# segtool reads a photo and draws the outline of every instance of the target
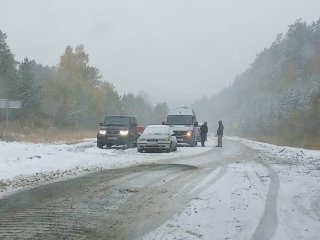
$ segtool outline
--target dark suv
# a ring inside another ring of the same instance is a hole
[[[109,116],[105,117],[104,122],[99,124],[101,126],[98,132],[97,137],[97,147],[102,148],[105,146],[109,148],[114,145],[126,145],[127,148],[136,146],[137,140],[139,136],[138,129],[137,121],[135,117],[131,116],[113,115],[115,116]]]

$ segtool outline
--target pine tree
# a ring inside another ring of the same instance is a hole
[[[17,86],[16,92],[22,102],[23,107],[22,111],[26,113],[33,109],[34,110],[39,105],[40,97],[40,86],[35,84],[35,69],[36,65],[35,60],[31,61],[27,58],[25,58],[19,65],[18,71],[18,75]]]
[[[17,63],[14,58],[14,56],[11,52],[6,42],[6,38],[7,38],[6,34],[4,33],[0,30],[0,98],[16,98],[17,96],[15,89],[16,85],[17,75],[16,67]]]

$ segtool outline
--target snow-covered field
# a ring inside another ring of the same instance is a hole
[[[207,178],[215,178],[221,171],[225,171],[223,177],[219,179],[217,183],[208,188],[159,228],[145,235],[143,239],[277,239],[281,240],[298,239],[320,239],[320,151],[316,151],[266,144],[238,138],[228,138],[224,147],[228,149],[228,141],[233,141],[241,143],[260,152],[256,160],[250,159],[246,162],[230,164],[224,168],[220,167],[214,170]],[[96,147],[94,139],[88,139],[81,143],[72,145],[58,144],[37,144],[0,142],[0,197],[4,196],[12,190],[76,176],[103,169],[117,168],[153,162],[160,160],[198,154],[210,150],[215,142],[209,141],[207,148],[180,148],[177,152],[152,154],[144,153],[137,153],[137,149],[100,149]]]

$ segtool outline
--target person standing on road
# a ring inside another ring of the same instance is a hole
[[[217,131],[218,141],[218,145],[215,147],[222,147],[222,140],[224,127],[221,120],[220,121],[219,119],[218,124],[219,125]]]
[[[204,144],[207,138],[208,129],[207,124],[207,122],[203,122],[205,123],[200,127],[200,135],[201,145],[202,147],[206,146]]]

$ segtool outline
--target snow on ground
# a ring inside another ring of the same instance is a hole
[[[260,151],[257,161],[248,161],[241,164],[237,163],[228,165],[226,173],[218,182],[208,188],[170,219],[157,229],[145,235],[143,240],[160,239],[172,240],[177,239],[226,239],[230,240],[249,239],[253,240],[262,239],[287,240],[296,239],[319,239],[320,231],[320,176],[319,172],[320,152],[303,149],[272,145],[234,137],[225,139],[240,142],[253,149]],[[228,147],[226,142],[224,147]]]
[[[315,151],[261,143],[233,137],[226,140],[224,148],[228,147],[228,141],[234,141],[242,143],[251,148],[260,151],[258,159],[240,163],[234,163],[227,166],[223,177],[191,201],[188,206],[184,207],[173,217],[157,229],[145,235],[143,239],[258,239],[256,230],[259,226],[260,219],[270,212],[274,213],[269,222],[272,226],[263,226],[274,233],[272,239],[288,240],[293,239],[319,239],[320,227],[320,151]],[[159,160],[197,154],[210,150],[215,142],[209,141],[206,148],[178,148],[178,152],[153,154],[145,153],[137,153],[136,149],[98,149],[94,139],[89,139],[81,143],[72,145],[58,144],[37,144],[0,142],[0,197],[10,190],[41,183],[75,176],[102,169],[117,168],[152,162]],[[219,167],[208,176],[210,179],[219,173],[223,167]],[[266,201],[269,196],[276,196],[275,200],[268,205]],[[272,187],[272,174],[274,170],[274,179],[278,185]]]
[[[240,142],[248,146],[253,149],[261,151],[262,153],[272,157],[275,159],[280,159],[284,160],[288,164],[294,165],[299,167],[301,166],[308,167],[310,173],[319,174],[320,166],[320,150],[309,150],[301,148],[296,148],[284,146],[278,146],[270,144],[252,141],[252,140],[235,137],[227,137],[231,140]]]
[[[241,142],[252,148],[260,151],[262,154],[260,161],[265,161],[264,156],[270,157],[273,161],[272,167],[278,174],[280,184],[278,194],[278,227],[273,239],[319,239],[320,229],[320,150],[310,150],[299,148],[295,148],[284,146],[277,146],[270,144],[252,141],[247,139],[231,138],[235,141]]]
[[[169,153],[138,153],[136,148],[126,149],[117,148],[109,149],[102,149],[96,148],[96,139],[87,139],[81,143],[69,145],[65,144],[38,144],[14,142],[0,142],[0,197],[11,190],[35,185],[41,183],[58,180],[103,169],[118,168],[153,162],[159,160],[171,158],[177,158],[202,153],[211,149],[208,147],[204,148],[198,147],[195,148],[185,147],[178,148],[178,151]]]
[[[247,166],[239,164],[233,164],[229,165],[226,174],[215,184],[208,188],[197,197],[185,208],[178,213],[170,220],[154,231],[143,237],[144,240],[175,239],[206,239],[210,240],[215,239],[250,239],[250,238],[257,226],[257,220],[262,217],[264,206],[266,199],[265,195],[270,183],[270,179],[266,178],[267,172],[264,168],[254,163]],[[249,170],[250,167],[255,168],[255,173]],[[256,187],[251,187],[253,183]],[[260,178],[264,178],[262,182]]]

